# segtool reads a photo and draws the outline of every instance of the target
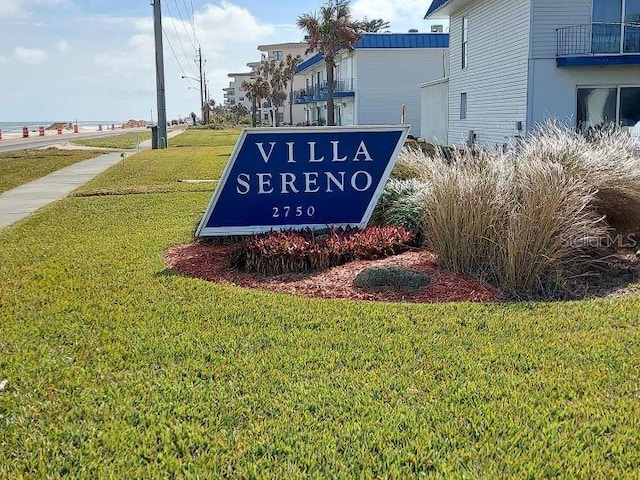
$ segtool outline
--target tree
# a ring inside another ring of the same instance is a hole
[[[243,104],[239,103],[230,107],[230,112],[232,115],[234,124],[238,124],[242,118],[247,116],[249,113],[249,111]]]
[[[286,87],[284,83],[284,70],[282,61],[273,59],[265,58],[261,61],[260,74],[268,85],[268,97],[271,108],[271,126],[278,126],[278,113],[279,107],[283,105],[286,98]]]
[[[293,94],[294,96],[293,87],[293,81],[295,74],[297,68],[302,59],[299,55],[293,56],[290,54],[288,54],[285,60],[284,65],[283,78],[284,88],[286,89],[288,83],[289,85],[289,106],[290,120],[293,124]]]
[[[380,18],[370,20],[365,16],[361,24],[362,29],[364,32],[375,33],[380,32],[385,30],[389,30],[390,26],[390,23]]]
[[[362,36],[362,22],[358,22],[351,19],[350,0],[331,0],[321,8],[319,13],[309,13],[299,16],[297,20],[297,26],[305,31],[309,46],[307,53],[315,51],[320,52],[324,57],[327,73],[327,124],[331,126],[335,125],[334,108],[334,74],[336,54],[343,49],[353,49],[356,44]]]
[[[209,100],[205,102],[202,109],[204,115],[203,120],[203,124],[209,124],[210,122],[210,113],[215,110],[213,109],[216,107],[216,103],[214,99],[209,99]]]
[[[280,60],[263,58],[261,68],[261,76],[268,82],[270,89],[269,98],[272,109],[272,126],[278,126],[279,120],[279,108],[284,105],[287,97],[287,87],[290,86],[290,98],[293,98],[293,78],[298,65],[302,59],[298,56],[294,57],[289,53],[284,60]],[[292,120],[292,105],[290,101],[290,117]]]
[[[265,81],[263,77],[259,75],[249,81],[244,81],[242,84],[242,88],[245,92],[247,97],[252,101],[252,126],[256,127],[256,117],[257,105],[263,98],[267,98],[269,94],[269,84]]]

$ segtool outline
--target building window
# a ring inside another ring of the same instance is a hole
[[[614,124],[630,129],[632,136],[640,136],[640,86],[621,87],[614,86],[610,87],[577,88],[577,128],[584,133],[590,133]]]
[[[467,115],[467,93],[461,93],[460,98],[460,119],[462,120],[466,119]]]
[[[462,57],[461,64],[461,68],[463,69],[467,68],[468,64],[468,17],[462,17],[462,42],[461,59]]]
[[[272,58],[276,60],[283,60],[283,52],[281,51],[273,51],[272,54]]]
[[[640,0],[593,0],[591,35],[592,47],[592,53],[640,53]]]

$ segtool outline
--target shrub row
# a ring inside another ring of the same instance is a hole
[[[274,231],[254,236],[238,244],[234,249],[231,256],[231,265],[245,271],[257,272],[264,275],[273,275],[294,272],[305,272],[323,269],[360,259],[371,259],[387,257],[404,251],[414,240],[414,236],[403,227],[395,226],[382,226],[380,227],[369,227],[363,230],[352,228],[332,228],[320,233],[308,229],[302,230]]]

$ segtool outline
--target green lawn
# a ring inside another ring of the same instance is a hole
[[[205,146],[209,147],[224,146],[234,146],[240,130],[238,129],[219,131],[199,129],[186,129],[183,133],[176,137],[170,139],[169,143],[170,147],[184,147]]]
[[[140,142],[151,139],[151,132],[149,129],[148,131],[136,132],[90,139],[78,140],[74,140],[72,143],[79,145],[97,148],[131,149],[136,148]]]
[[[212,182],[194,183],[188,183],[183,180],[215,180],[219,178],[232,150],[233,146],[219,146],[217,147],[197,147],[171,148],[163,150],[148,150],[126,158],[116,169],[112,169],[75,191],[73,195],[80,196],[111,194],[165,192],[176,191],[205,191],[213,193],[216,183]]]
[[[101,155],[102,152],[81,150],[62,150],[54,148],[36,149],[20,150],[0,153],[0,193],[45,176],[52,172],[75,163]]]
[[[210,192],[183,191],[177,177],[206,175],[207,154],[189,146],[131,156],[89,185],[87,191],[119,194],[71,197],[47,207],[21,223],[0,231],[0,381],[9,380],[0,396],[0,478],[72,476],[83,478],[233,478],[373,477],[535,478],[544,477],[633,478],[640,468],[640,298],[563,303],[540,303],[415,305],[316,300],[213,284],[176,275],[165,268],[161,255],[170,246],[188,241],[210,198]],[[212,154],[209,176],[219,173],[222,162]],[[201,143],[216,143],[217,132],[203,131]],[[120,195],[126,191],[161,190],[165,193]]]

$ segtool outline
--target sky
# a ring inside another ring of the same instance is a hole
[[[153,19],[153,10],[150,0],[0,0],[0,121],[90,121],[97,120],[124,121],[128,119],[157,119]],[[160,0],[162,9],[167,116],[169,120],[188,116],[190,112],[199,110],[199,82],[181,77],[199,77],[195,51],[200,45],[210,95],[218,104],[223,102],[223,88],[229,86],[228,72],[248,71],[247,62],[259,61],[258,45],[301,41],[304,35],[295,25],[298,15],[317,11],[325,0]],[[379,18],[389,21],[393,32],[407,32],[411,27],[427,33],[432,22],[422,19],[432,0],[352,0],[351,7],[354,19]]]

